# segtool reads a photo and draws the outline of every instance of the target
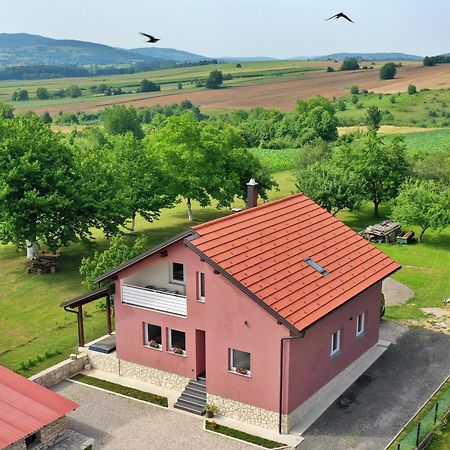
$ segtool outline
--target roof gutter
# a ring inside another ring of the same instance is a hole
[[[283,390],[284,368],[284,342],[288,340],[301,339],[306,335],[304,330],[298,335],[286,337],[281,338],[280,343],[280,372],[279,395],[279,434],[282,434],[282,419],[283,397]]]

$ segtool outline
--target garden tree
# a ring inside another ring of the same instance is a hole
[[[366,124],[370,132],[371,131],[378,131],[380,127],[382,119],[382,114],[380,110],[377,106],[373,105],[368,107],[366,114]]]
[[[230,205],[235,196],[245,196],[243,189],[243,178],[247,177],[248,171],[262,171],[256,160],[248,157],[241,137],[237,130],[230,126],[220,127],[211,123],[197,121],[192,113],[188,112],[180,116],[175,116],[168,119],[165,126],[148,136],[144,141],[155,158],[159,159],[161,169],[170,177],[167,184],[171,192],[184,197],[187,202],[188,216],[189,220],[193,220],[191,200],[197,200],[203,208],[210,205],[213,198],[217,202],[219,207],[225,207]],[[268,181],[263,179],[260,186],[260,191],[262,195],[275,184],[270,177]],[[246,165],[256,163],[254,168]]]
[[[450,187],[431,180],[413,180],[404,184],[401,189],[392,212],[392,216],[393,220],[409,224],[418,224],[421,228],[421,232],[418,239],[421,243],[427,229],[431,229],[440,230],[450,225]]]
[[[327,161],[331,158],[333,151],[331,145],[327,142],[322,139],[317,138],[313,141],[303,146],[299,149],[299,153],[296,162],[296,168],[299,173],[317,162]]]
[[[49,99],[50,97],[49,91],[45,88],[43,87],[39,87],[38,89],[37,87],[36,94],[37,98],[42,100]]]
[[[25,101],[29,99],[29,95],[27,90],[25,89],[20,89],[14,92],[13,91],[12,97],[11,97],[13,101]]]
[[[141,140],[136,139],[132,132],[122,135],[111,137],[111,148],[109,152],[115,172],[115,179],[121,186],[120,190],[124,198],[123,203],[128,210],[127,219],[131,218],[130,232],[135,232],[135,219],[138,214],[150,223],[159,217],[160,209],[172,207],[178,194],[170,190],[169,175],[164,172],[157,157],[145,148]]]
[[[338,120],[335,114],[332,114],[326,109],[321,106],[318,106],[309,112],[304,123],[306,127],[306,133],[309,133],[310,138],[314,139],[318,137],[327,141],[333,141],[338,138],[338,134],[337,130]]]
[[[104,228],[106,232],[112,232],[118,225],[110,220],[109,210],[105,215],[99,213],[96,203],[97,199],[87,194],[82,177],[77,170],[73,154],[63,141],[61,136],[56,134],[35,115],[21,115],[13,119],[0,121],[0,242],[14,244],[22,248],[26,245],[28,258],[36,258],[38,242],[45,244],[53,251],[74,241],[87,241],[92,237],[90,229],[95,228]]]
[[[211,71],[205,85],[207,89],[218,89],[223,83],[223,75],[221,71],[219,70],[214,70],[212,71]]]
[[[331,159],[314,163],[305,169],[301,170],[297,173],[297,189],[309,197],[333,215],[335,215],[341,210],[347,208],[351,210],[355,210],[359,208],[362,198],[359,187],[358,178],[350,169],[339,166],[338,161]]]
[[[156,92],[161,90],[160,85],[157,84],[157,83],[150,81],[146,79],[143,79],[140,84],[139,92]]]
[[[417,93],[417,89],[415,85],[411,84],[408,87],[408,94],[412,95]]]
[[[11,105],[3,103],[0,103],[0,120],[3,119],[10,119],[14,118],[14,107],[11,106]]]
[[[381,80],[387,80],[394,79],[397,72],[397,69],[395,63],[386,63],[381,67],[379,75]]]
[[[66,91],[66,95],[71,98],[77,98],[82,96],[82,92],[79,86],[75,85],[71,85]]]
[[[341,68],[340,70],[344,71],[349,70],[359,70],[360,68],[359,64],[357,59],[351,58],[352,59],[347,59],[342,63]]]
[[[141,126],[140,121],[135,108],[131,106],[128,108],[122,105],[114,105],[114,106],[105,110],[102,115],[102,121],[105,128],[109,134],[113,135],[124,134],[131,131],[137,139],[142,139],[144,136]]]
[[[147,239],[142,236],[135,240],[130,236],[126,236],[122,234],[116,234],[109,242],[108,248],[103,251],[96,251],[92,257],[84,257],[81,262],[80,270],[80,274],[84,276],[83,284],[86,288],[93,289],[96,287],[93,280],[98,276],[114,268],[145,251],[148,248]]]
[[[42,114],[41,118],[42,122],[46,124],[49,124],[53,122],[52,118],[48,111],[46,111]]]
[[[409,166],[406,157],[406,148],[402,138],[396,137],[386,142],[373,131],[368,133],[366,137],[360,141],[356,141],[354,145],[341,152],[340,157],[340,162],[343,166],[354,171],[359,178],[359,186],[361,191],[366,199],[372,201],[374,205],[374,216],[379,218],[379,206],[382,201],[388,201],[395,198],[398,194],[400,186],[404,182],[409,171]]]

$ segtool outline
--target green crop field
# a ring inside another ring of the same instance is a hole
[[[410,95],[405,92],[398,94],[359,94],[357,103],[353,104],[351,100],[352,96],[345,97],[340,101],[345,101],[346,111],[338,111],[338,116],[343,125],[353,125],[364,124],[368,106],[377,106],[384,114],[382,123],[391,125],[404,126],[435,127],[446,127],[450,126],[450,89],[441,89],[443,90],[422,91],[416,94]]]

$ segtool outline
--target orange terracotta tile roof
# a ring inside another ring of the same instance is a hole
[[[194,227],[198,237],[189,240],[192,245],[298,330],[302,330],[315,322],[369,287],[401,268],[398,264],[303,194],[298,194]],[[324,276],[305,262],[308,257],[329,272]]]

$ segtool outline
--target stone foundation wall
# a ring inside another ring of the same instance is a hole
[[[149,383],[159,386],[180,391],[184,389],[191,379],[172,373],[141,365],[123,360],[119,360],[114,354],[103,354],[98,352],[88,351],[89,362],[92,369],[97,369]]]
[[[207,402],[217,406],[219,413],[227,417],[242,421],[257,426],[275,431],[278,431],[279,423],[279,414],[276,412],[260,408],[255,406],[242,403],[234,400],[228,399],[207,393]],[[282,417],[282,432],[287,432],[287,418],[284,414]]]
[[[69,378],[82,371],[88,362],[88,358],[87,354],[83,353],[78,355],[73,355],[73,357],[39,373],[30,377],[29,379],[45,387],[49,388],[68,378]]]

